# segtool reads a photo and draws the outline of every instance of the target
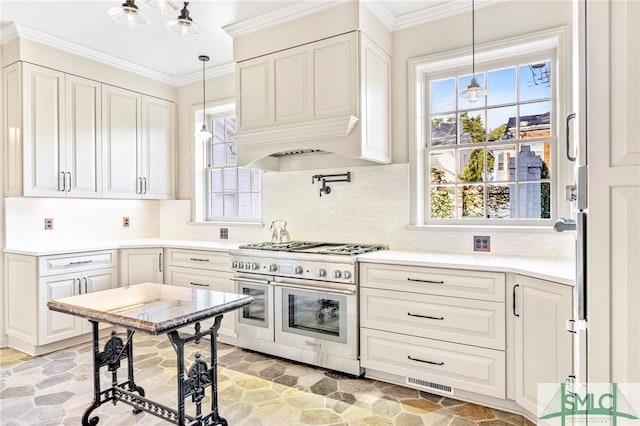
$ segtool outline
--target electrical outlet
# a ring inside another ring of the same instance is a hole
[[[228,228],[219,228],[219,238],[222,239],[228,239]]]
[[[44,221],[44,229],[47,230],[52,230],[53,228],[53,218],[45,218]]]
[[[490,236],[475,236],[473,237],[474,243],[474,251],[479,252],[490,252]]]
[[[130,222],[129,217],[123,217],[122,222],[122,226],[124,227],[128,227],[130,226]]]

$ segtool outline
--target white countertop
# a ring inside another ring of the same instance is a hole
[[[142,239],[115,241],[94,242],[88,243],[67,243],[61,242],[54,245],[44,246],[27,245],[18,247],[6,247],[3,252],[10,253],[37,256],[53,255],[76,252],[133,248],[177,248],[216,251],[227,251],[230,249],[236,249],[242,243],[238,242],[228,242],[193,240],[181,240],[159,239],[150,238],[152,239]]]
[[[575,277],[575,262],[570,259],[547,259],[534,257],[497,256],[484,254],[478,255],[447,253],[436,253],[393,250],[382,250],[363,254],[358,256],[358,261],[365,263],[397,264],[414,266],[448,268],[455,269],[475,269],[488,271],[516,273],[569,285],[574,285]]]
[[[394,250],[383,250],[358,255],[359,262],[397,264],[413,266],[436,267],[458,269],[476,269],[490,271],[516,273],[569,285],[573,285],[575,278],[575,266],[573,260],[567,259],[547,259],[536,257],[495,256],[490,254],[476,254],[478,255]],[[85,243],[59,243],[49,246],[36,246],[6,247],[3,252],[35,256],[40,256],[89,251],[135,248],[175,248],[216,251],[226,251],[237,248],[242,242],[229,242],[213,241],[156,239],[152,238],[131,240]]]

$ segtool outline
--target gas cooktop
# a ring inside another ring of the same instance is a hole
[[[288,252],[347,255],[355,255],[373,251],[388,249],[385,245],[371,244],[331,243],[319,242],[293,241],[291,242],[264,242],[244,244],[239,246],[239,249],[245,249],[271,251],[284,251]]]

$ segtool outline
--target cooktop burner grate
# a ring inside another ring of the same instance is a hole
[[[248,249],[268,251],[277,251],[298,252],[324,254],[349,255],[355,255],[373,251],[386,249],[387,247],[383,245],[373,244],[355,244],[333,243],[316,242],[296,241],[291,242],[264,242],[244,244],[239,246],[240,249]]]

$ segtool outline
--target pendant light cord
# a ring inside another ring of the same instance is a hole
[[[472,0],[472,78],[476,77],[475,76],[475,0]]]
[[[203,126],[206,126],[206,120],[205,101],[205,64],[206,60],[202,59],[203,67],[203,78],[202,82],[203,88]]]

